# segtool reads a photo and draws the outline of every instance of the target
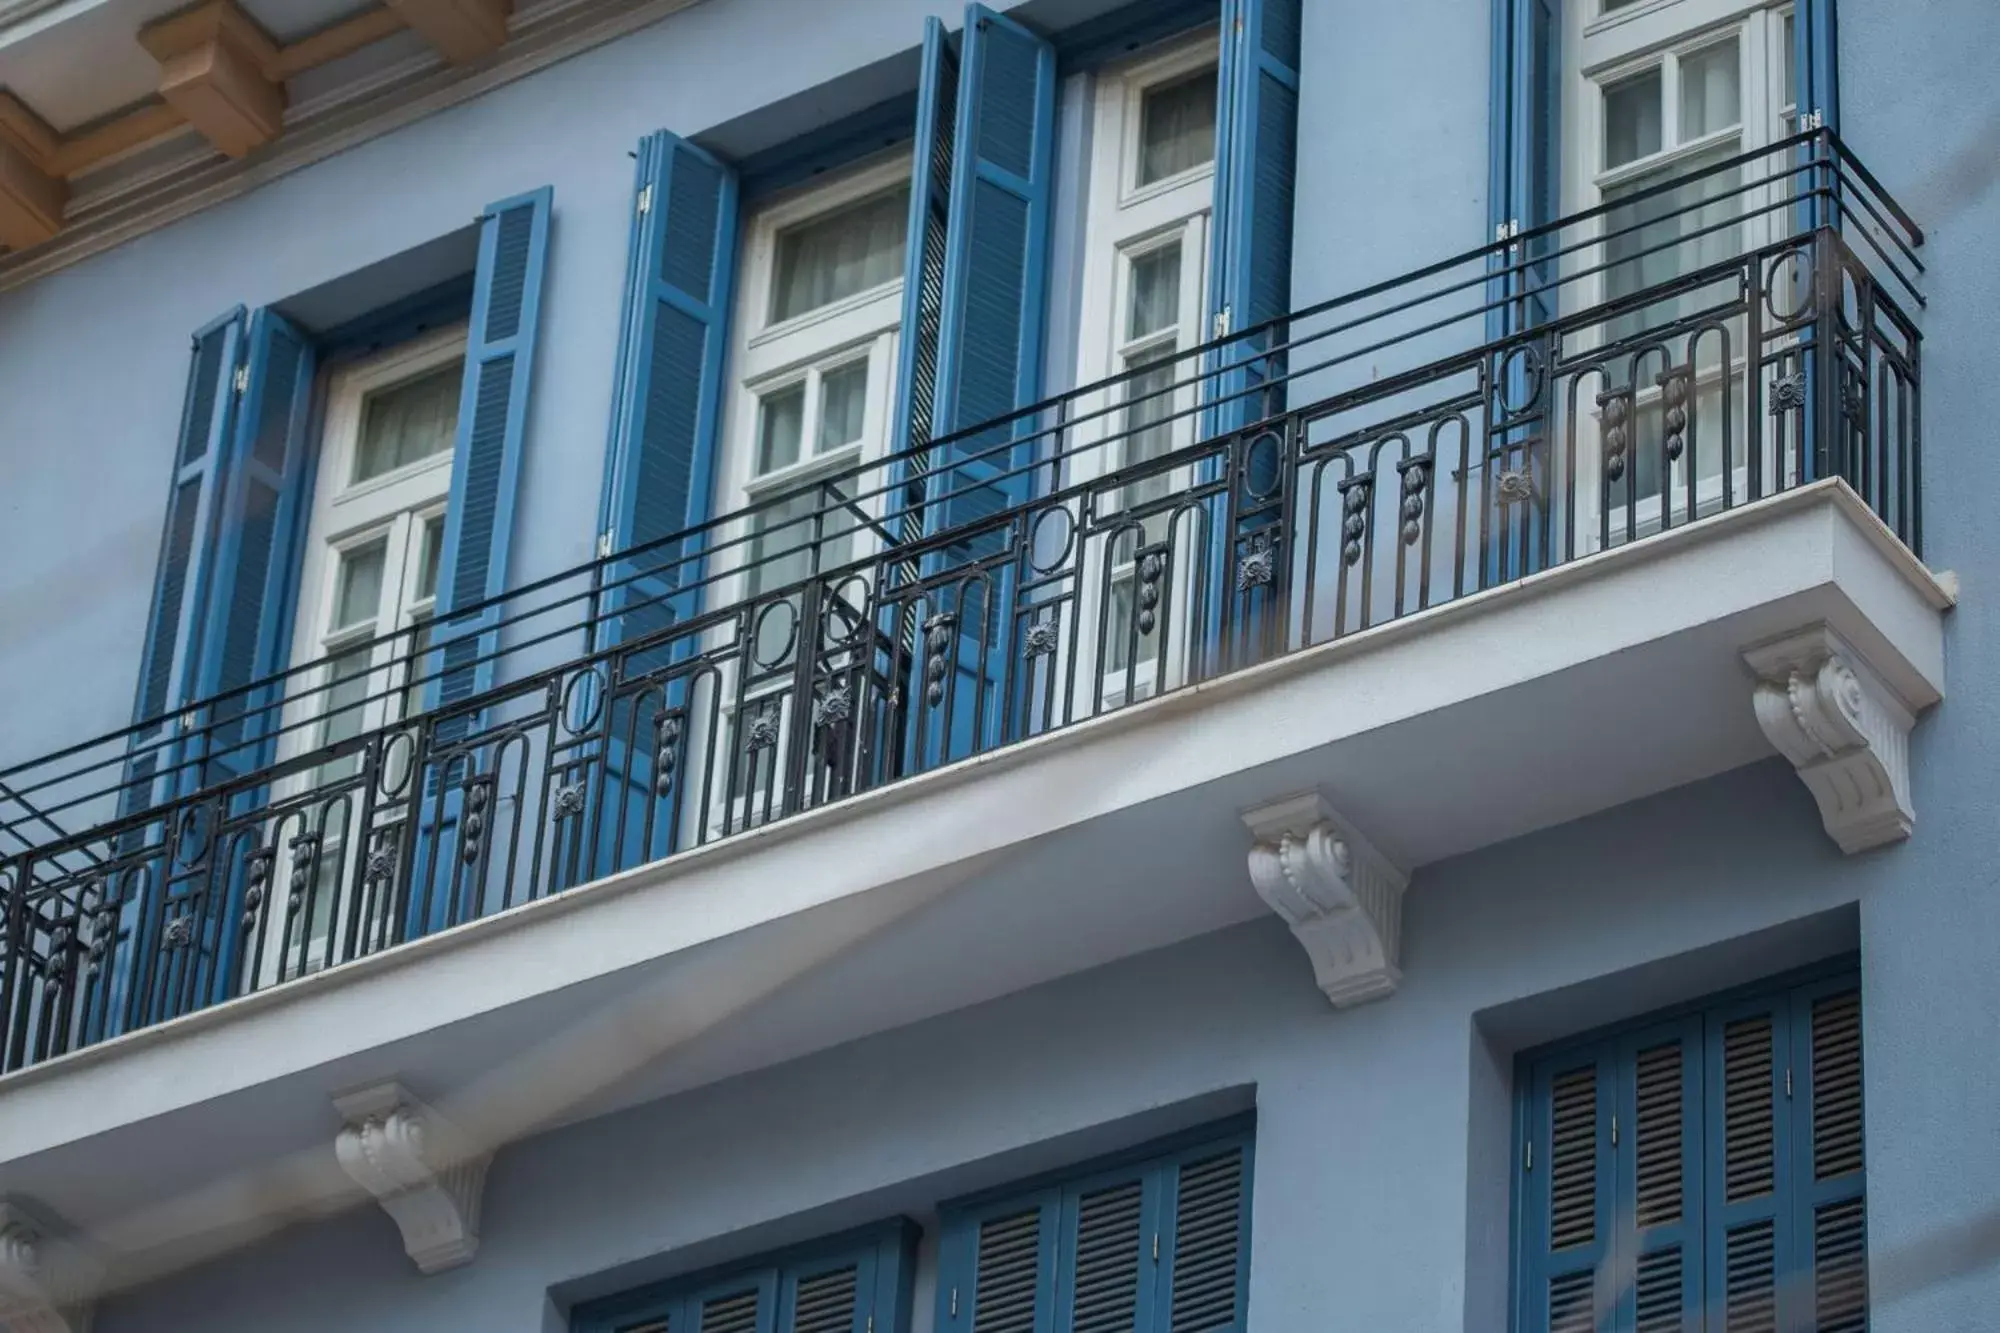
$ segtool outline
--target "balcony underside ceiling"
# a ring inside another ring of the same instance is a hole
[[[393,1078],[495,1147],[530,1131],[690,1088],[1254,917],[1265,911],[1246,877],[1244,809],[1316,788],[1402,866],[1421,866],[1769,757],[1742,651],[1809,625],[1828,624],[1908,699],[1941,697],[1942,615],[1950,596],[1840,484],[1826,482],[950,768],[0,1079],[0,1190],[27,1195],[100,1240],[127,1281],[190,1261],[285,1220],[357,1201],[334,1160],[334,1095]]]

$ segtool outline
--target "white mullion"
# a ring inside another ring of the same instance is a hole
[[[1661,157],[1668,157],[1681,146],[1681,92],[1680,51],[1670,49],[1664,53],[1660,64],[1661,76]]]

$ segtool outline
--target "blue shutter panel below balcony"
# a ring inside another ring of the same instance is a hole
[[[734,266],[737,184],[734,169],[677,136],[661,131],[642,141],[603,511],[603,543],[613,552],[649,546],[709,517]],[[695,581],[700,538],[653,547],[612,567],[604,603],[611,634],[621,643],[665,627],[688,610],[672,593]]]
[[[968,6],[951,166],[950,214],[943,271],[934,435],[965,431],[1032,403],[1040,393],[1045,280],[1054,150],[1054,51],[1048,42],[1016,23],[976,4]],[[955,441],[937,465],[951,469],[934,482],[933,528],[955,528],[998,512],[1028,496],[1029,445],[1008,446],[1026,428],[1005,426]]]
[[[1218,83],[1218,127],[1215,225],[1210,244],[1210,305],[1218,328],[1241,330],[1280,317],[1290,309],[1301,23],[1301,0],[1224,0],[1222,19],[1223,44]],[[1218,381],[1219,405],[1212,428],[1223,432],[1282,409],[1282,389],[1262,393],[1260,387],[1282,373],[1282,366],[1258,355],[1276,342],[1268,336],[1226,351],[1223,366],[1232,370]]]
[[[957,46],[937,18],[926,20],[912,169],[912,184],[899,355],[890,446],[895,451],[925,445],[935,433],[939,338],[942,314],[956,125],[959,70]],[[895,532],[903,541],[915,541],[924,533],[923,475],[929,456],[920,453],[901,464],[908,489],[892,495],[889,502],[900,516]]]
[[[315,360],[312,346],[301,332],[270,309],[260,309],[251,318],[246,345],[246,369],[218,508],[212,576],[194,680],[197,697],[219,696],[206,719],[204,781],[214,782],[240,776],[270,762],[279,698],[273,690],[248,688],[284,667],[296,595],[302,515],[307,492],[307,428]]]
[[[437,639],[443,647],[437,703],[449,707],[490,686],[497,638],[492,610],[452,615],[505,592],[508,553],[521,466],[551,217],[552,191],[547,188],[490,205],[483,216],[448,506],[440,555]],[[445,723],[446,734],[463,731],[470,720],[461,716]]]
[[[240,362],[246,315],[239,306],[194,334],[192,356],[175,445],[165,519],[134,708],[134,723],[148,723],[177,712],[193,699],[194,644],[198,636],[212,546],[218,479],[226,474],[222,461],[233,443],[236,396],[233,383]],[[195,774],[175,772],[177,721],[169,720],[137,735],[121,801],[123,811],[140,809],[195,781]]]

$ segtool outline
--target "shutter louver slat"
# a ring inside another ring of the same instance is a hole
[[[1813,1006],[1811,1019],[1814,1177],[1820,1181],[1859,1170],[1863,1167],[1862,1060],[1859,992],[1852,991],[1819,1000]]]
[[[976,1266],[976,1299],[972,1333],[1030,1333],[1035,1327],[1041,1245],[1042,1211],[1038,1206],[1021,1213],[987,1221],[979,1227]]]
[[[1237,1297],[1242,1259],[1240,1247],[1243,1200],[1244,1155],[1240,1147],[1215,1156],[1186,1164],[1180,1167],[1171,1296],[1170,1333],[1200,1333],[1233,1327],[1238,1320]]]
[[[1140,1267],[1143,1188],[1139,1181],[1134,1180],[1083,1195],[1079,1202],[1070,1333],[1124,1333],[1135,1328]]]
[[[1635,1138],[1636,1174],[1635,1215],[1641,1229],[1678,1222],[1683,1216],[1683,1050],[1679,1042],[1652,1047],[1638,1054]]]
[[[485,327],[485,342],[499,342],[513,338],[519,332],[526,294],[529,259],[534,230],[532,209],[516,208],[501,213],[495,249],[495,268]]]
[[[700,1310],[699,1333],[756,1333],[759,1315],[759,1292],[752,1289],[709,1299],[703,1302]]]
[[[1552,1277],[1549,1283],[1549,1333],[1593,1333],[1596,1324],[1594,1306],[1594,1271],[1584,1270]]]
[[[1868,1322],[1865,1203],[1858,1198],[1819,1207],[1814,1214],[1814,1299],[1816,1333],[1866,1333]]]
[[[1683,1311],[1684,1267],[1681,1247],[1676,1246],[1642,1255],[1638,1263],[1635,1278],[1636,1312],[1636,1333],[1681,1333],[1684,1327]]]
[[[1552,1099],[1552,1148],[1550,1162],[1550,1249],[1558,1251],[1593,1242],[1596,1237],[1597,1195],[1597,1082],[1595,1066],[1575,1070],[1555,1078]]]
[[[1724,1333],[1774,1333],[1777,1327],[1775,1222],[1767,1218],[1731,1229],[1725,1239]]]
[[[1732,1203],[1770,1193],[1775,1187],[1775,1118],[1773,1104],[1773,1024],[1768,1014],[1728,1023],[1724,1030],[1724,1114],[1726,1199]]]
[[[150,654],[138,712],[142,721],[165,713],[176,656],[171,649],[171,636],[180,619],[188,576],[193,562],[202,482],[197,479],[176,486],[170,504],[166,540],[161,559],[155,615],[162,641],[159,649]]]
[[[858,1269],[851,1265],[800,1280],[797,1285],[795,1308],[789,1333],[849,1333],[856,1325],[858,1286]]]
[[[959,75],[958,59],[940,21],[934,18],[926,21],[916,145],[913,157],[911,211],[908,226],[902,325],[907,334],[900,347],[892,447],[919,450],[906,463],[906,493],[889,499],[901,508],[896,535],[907,544],[920,540],[924,530],[924,474],[930,463],[926,446],[934,434],[939,342],[943,308]]]

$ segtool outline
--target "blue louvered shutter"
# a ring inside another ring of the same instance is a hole
[[[1609,1128],[1617,1097],[1617,1066],[1608,1051],[1591,1048],[1539,1063],[1530,1072],[1526,1099],[1517,1250],[1521,1260],[1516,1289],[1519,1333],[1588,1333],[1598,1327],[1593,1313],[1600,1299],[1598,1272],[1612,1251],[1614,1192]]]
[[[937,1328],[940,1333],[1055,1333],[1057,1256],[1064,1206],[1062,1191],[1050,1188],[950,1216],[940,1245]]]
[[[1011,20],[977,4],[967,6],[951,172],[950,210],[942,288],[934,435],[967,431],[1033,402],[1040,393],[1047,251],[1054,149],[1054,51],[1048,42]],[[931,528],[960,528],[1001,511],[1028,495],[1031,446],[1008,442],[1027,432],[1024,426],[1005,425],[954,441],[935,465],[950,469],[935,480]],[[970,551],[990,550],[990,540],[962,544]]]
[[[179,768],[180,711],[195,698],[195,654],[212,555],[219,479],[226,475],[224,460],[232,445],[237,397],[233,384],[241,359],[247,313],[239,306],[196,332],[176,443],[165,520],[134,709],[134,722],[144,728],[134,737],[120,808],[125,811],[140,809],[198,785],[198,772]]]
[[[1250,1226],[1251,1142],[1247,1140],[1204,1145],[1178,1154],[1161,1165],[1158,1174],[1160,1243],[1156,1260],[1151,1322],[1138,1325],[1162,1333],[1239,1333],[1247,1327]]]
[[[282,690],[255,684],[283,669],[288,655],[291,620],[296,601],[302,518],[307,492],[308,426],[315,359],[309,339],[274,311],[260,308],[251,318],[246,343],[245,368],[214,537],[215,553],[195,676],[196,694],[206,701],[203,777],[209,783],[242,776],[270,762]]]
[[[1587,1046],[1537,1060],[1528,1069],[1524,1105],[1524,1158],[1517,1172],[1517,1327],[1520,1333],[1582,1333],[1600,1328],[1638,1333],[1679,1333],[1702,1322],[1731,1329],[1811,1328],[1823,1333],[1865,1333],[1867,1323],[1860,1008],[1856,979],[1844,974],[1721,1001],[1680,1017],[1648,1022]]]
[[[1800,117],[1800,128],[1815,126],[1838,131],[1837,45],[1835,22],[1835,0],[1799,0],[1794,9],[1793,53],[1796,103]]]
[[[605,554],[630,552],[608,567],[602,608],[609,640],[626,643],[669,626],[695,608],[688,587],[698,581],[699,536],[668,540],[709,517],[735,257],[737,182],[734,169],[675,135],[660,131],[642,142],[602,518],[600,546]]]
[[[489,205],[483,215],[449,498],[440,554],[435,641],[442,646],[436,705],[449,709],[491,686],[498,643],[498,609],[478,605],[506,591],[507,563],[521,466],[551,216],[552,190],[547,188]],[[440,729],[447,738],[468,728],[470,714],[447,718]]]
[[[1224,0],[1219,78],[1215,225],[1210,246],[1210,306],[1215,331],[1243,330],[1280,317],[1290,309],[1301,24],[1301,0]],[[1283,358],[1265,355],[1283,342],[1282,330],[1231,345],[1221,356],[1213,429],[1220,433],[1283,410],[1283,386],[1263,387],[1283,374]]]
[[[911,1270],[910,1257],[918,1232],[907,1224],[886,1232],[872,1243],[795,1260],[781,1267],[777,1279],[775,1333],[899,1333],[908,1327]]]
[[[936,586],[926,607],[927,635],[948,643],[927,643],[927,656],[948,670],[927,669],[923,695],[928,712],[912,730],[922,767],[953,760],[989,747],[1002,737],[1008,630],[1000,610],[1011,601],[1012,574],[1000,556],[1008,541],[1004,527],[979,527],[1027,498],[1032,487],[1032,421],[979,427],[1031,404],[1040,392],[1054,147],[1055,52],[1048,42],[1019,24],[975,3],[968,7],[961,42],[955,123],[949,148],[951,179],[942,281],[932,436],[949,440],[932,450],[923,530],[955,534],[946,551],[933,554],[928,572],[949,569],[964,576]],[[994,562],[976,572],[971,563]]]
[[[1820,1333],[1866,1333],[1868,1322],[1861,998],[1857,982],[1850,976],[1799,989],[1791,1003],[1794,1202],[1792,1213],[1797,1267],[1809,1276],[1796,1287],[1799,1301],[1811,1309],[1794,1311],[1794,1327],[1813,1327]]]
[[[1549,364],[1555,349],[1545,331],[1555,315],[1557,237],[1537,233],[1559,216],[1560,0],[1495,0],[1489,128],[1489,208],[1494,242],[1511,242],[1493,253],[1486,335],[1498,348],[1489,358],[1485,444],[1478,476],[1467,483],[1482,541],[1475,585],[1486,586],[1534,572],[1548,563],[1551,402],[1532,366]],[[1506,474],[1526,477],[1528,498],[1521,499],[1519,486],[1500,487]]]
[[[912,451],[897,464],[897,487],[889,500],[898,516],[895,532],[900,540],[914,542],[925,532],[926,445],[936,432],[939,336],[942,319],[959,82],[957,45],[938,18],[926,19],[912,168],[912,182],[898,366],[890,440],[893,451]]]

